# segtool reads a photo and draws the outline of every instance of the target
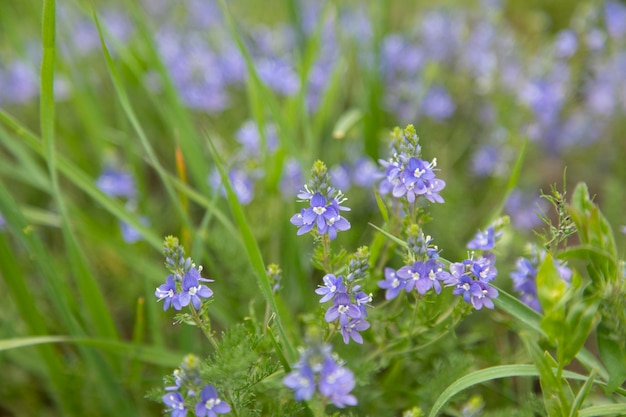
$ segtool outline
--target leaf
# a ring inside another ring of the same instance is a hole
[[[597,340],[600,357],[607,369],[609,374],[607,389],[610,393],[614,391],[626,381],[626,349],[624,349],[624,341],[620,342],[611,337],[611,329],[602,322],[598,327],[597,332]]]
[[[559,361],[563,367],[570,363],[577,353],[583,347],[589,336],[599,319],[598,311],[599,303],[597,299],[573,299],[567,313],[565,337],[560,342],[558,350]]]
[[[528,376],[536,377],[541,375],[536,366],[531,364],[518,364],[514,365],[502,365],[488,368],[473,372],[458,379],[444,390],[436,400],[428,416],[429,417],[435,417],[447,402],[460,392],[468,388],[491,380],[505,378]],[[586,381],[588,377],[569,371],[563,371],[563,377],[577,380]]]
[[[341,115],[334,128],[332,134],[333,138],[338,139],[343,139],[347,134],[349,130],[355,126],[357,122],[361,120],[363,116],[362,112],[358,109],[351,109]]]
[[[578,417],[596,417],[608,415],[614,416],[617,415],[621,416],[626,415],[626,404],[604,404],[602,405],[592,406],[579,411]]]
[[[406,248],[408,247],[408,244],[404,241],[400,239],[386,231],[371,223],[367,223],[375,229],[388,238],[402,246]]]

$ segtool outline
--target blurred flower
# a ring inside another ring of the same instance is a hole
[[[129,199],[135,199],[136,195],[136,188],[134,180],[131,174],[127,171],[111,167],[106,167],[96,181],[97,187],[105,194],[112,197],[123,197]]]
[[[557,35],[555,42],[555,52],[558,57],[567,58],[573,56],[576,52],[578,48],[578,38],[576,34],[573,30],[569,29],[565,29],[560,31]]]
[[[295,391],[296,400],[300,401],[312,399],[317,387],[321,395],[329,399],[335,406],[342,408],[348,405],[356,405],[358,400],[350,393],[355,385],[354,374],[334,359],[332,355],[330,346],[324,345],[314,345],[306,350],[302,351],[299,362],[293,366],[294,370],[285,376],[283,383],[289,388]]]
[[[171,417],[185,417],[187,413],[187,409],[184,403],[184,400],[182,396],[179,392],[169,392],[162,397],[163,402],[170,408],[166,411],[171,411]]]
[[[435,120],[440,121],[447,119],[452,116],[456,108],[456,106],[450,95],[443,86],[433,86],[428,91],[425,96],[421,105],[421,112],[427,116]]]
[[[258,126],[254,120],[246,120],[237,131],[235,135],[238,141],[243,147],[240,151],[247,157],[254,158],[260,156],[261,138]],[[278,139],[275,125],[271,123],[267,123],[264,127],[265,149],[271,152],[276,150],[278,143]]]
[[[120,221],[120,226],[123,239],[127,243],[134,243],[142,239],[140,232],[129,224],[123,221]],[[139,216],[139,222],[145,226],[149,226],[150,222],[146,216]]]
[[[500,232],[496,234],[494,226],[490,226],[484,231],[479,231],[471,241],[467,244],[467,248],[471,250],[482,250],[487,251],[492,250],[495,246],[496,240],[500,237],[502,233]]]
[[[218,414],[224,414],[230,412],[231,410],[230,406],[226,403],[219,399],[216,389],[211,385],[205,385],[200,394],[200,402],[198,402],[195,408],[196,417],[214,417]]]
[[[39,92],[39,78],[34,65],[24,60],[15,60],[8,63],[4,69],[0,63],[0,103],[25,103],[37,97]]]
[[[524,193],[520,189],[515,189],[510,194],[507,200],[505,207],[506,212],[510,215],[513,226],[522,230],[529,230],[541,224],[541,220],[537,214],[538,210],[540,212],[546,209],[546,201],[538,197],[537,195]]]
[[[626,35],[626,6],[616,1],[607,1],[605,4],[605,18],[607,29],[611,37],[617,40],[623,40]]]

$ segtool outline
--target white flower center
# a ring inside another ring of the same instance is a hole
[[[392,283],[392,287],[394,288],[396,288],[400,285],[400,281],[396,278],[395,277]]]
[[[414,280],[418,280],[420,279],[420,275],[419,272],[411,272],[412,279]]]
[[[465,291],[469,291],[470,287],[469,283],[464,283],[462,286],[462,287]]]
[[[318,215],[321,215],[326,212],[326,208],[324,207],[313,207],[313,211]]]
[[[341,314],[345,314],[348,310],[348,305],[340,305],[339,307],[338,305],[338,310]]]

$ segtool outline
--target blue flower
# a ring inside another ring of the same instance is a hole
[[[182,396],[179,392],[169,392],[162,397],[163,402],[169,407],[168,411],[171,411],[171,417],[185,417],[187,413],[187,409],[184,403],[184,400]]]
[[[182,307],[187,306],[191,302],[195,309],[199,309],[201,305],[201,301],[200,298],[208,298],[213,295],[213,291],[204,285],[200,284],[200,281],[208,282],[212,282],[212,280],[201,278],[199,270],[194,267],[191,267],[188,272],[184,274],[182,285],[182,290],[179,296],[179,302]]]
[[[106,167],[96,181],[97,187],[105,194],[112,197],[123,197],[129,199],[134,199],[136,196],[136,188],[134,180],[132,176],[129,172],[112,168],[113,167]]]
[[[295,370],[291,372],[283,379],[283,383],[289,388],[293,389],[295,392],[295,396],[297,401],[305,400],[309,400],[314,394],[316,386],[313,370],[306,361],[302,360],[299,364],[295,366]]]
[[[343,284],[343,276],[336,277],[335,275],[331,274],[326,274],[323,278],[324,286],[320,286],[315,292],[319,295],[323,295],[319,302],[322,303],[331,300],[337,292],[344,292],[347,290]]]
[[[223,414],[232,411],[229,405],[218,398],[216,389],[211,385],[207,385],[203,387],[200,396],[200,402],[198,402],[195,408],[195,412],[198,417],[214,417],[218,414]]]
[[[333,356],[329,345],[316,345],[302,352],[299,362],[294,366],[294,370],[283,378],[283,384],[295,391],[295,396],[298,401],[312,399],[317,387],[322,395],[327,398],[336,406],[342,408],[348,405],[357,405],[357,399],[349,393],[355,386],[354,375],[350,370],[340,365]]]
[[[482,289],[478,282],[473,280],[469,275],[463,274],[459,279],[453,291],[453,295],[462,295],[463,299],[466,303],[470,304],[473,297],[482,295]]]
[[[483,307],[493,309],[494,305],[492,299],[498,297],[498,291],[487,283],[482,281],[475,281],[480,289],[480,293],[476,294],[472,294],[471,302],[475,309],[479,310]]]
[[[405,290],[409,292],[416,288],[419,293],[423,295],[430,289],[432,285],[425,273],[423,262],[417,261],[412,265],[401,267],[397,272],[398,277],[402,278],[406,281]]]
[[[357,405],[357,399],[349,393],[355,386],[354,374],[348,369],[338,365],[332,358],[327,358],[324,362],[321,374],[319,386],[320,393],[325,396],[337,407],[343,408],[347,405]]]
[[[337,231],[344,231],[350,229],[350,223],[338,213],[341,210],[349,210],[348,208],[340,206],[339,201],[335,198],[331,199],[330,204],[327,204],[327,200],[321,193],[314,193],[310,200],[310,207],[300,210],[302,211],[291,218],[291,223],[299,227],[297,234],[301,235],[310,231],[315,227],[320,235],[328,234],[331,240],[335,239],[337,235]]]
[[[357,306],[351,303],[351,300],[349,295],[345,293],[338,293],[334,299],[334,305],[329,308],[325,315],[325,320],[330,323],[339,318],[340,324],[343,326],[349,323],[349,318],[354,319],[361,318],[361,311]]]
[[[500,234],[496,235],[495,230],[493,226],[489,226],[485,231],[479,231],[471,241],[467,244],[467,248],[471,250],[484,250],[488,251],[493,249],[497,238]]]
[[[158,299],[157,301],[165,300],[163,307],[164,311],[168,309],[171,304],[175,310],[180,310],[182,308],[173,275],[169,275],[166,280],[166,283],[158,287],[155,291],[155,295]]]
[[[351,337],[356,343],[361,344],[363,343],[363,338],[359,332],[363,331],[369,328],[371,326],[368,322],[361,318],[362,319],[351,320],[347,323],[345,325],[341,325],[341,331],[343,338],[344,343],[348,344]]]
[[[386,267],[384,270],[385,279],[378,282],[378,286],[383,289],[386,289],[385,298],[388,300],[395,298],[401,290],[405,288],[406,280],[398,276],[396,270]]]

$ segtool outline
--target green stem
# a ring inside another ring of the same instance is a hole
[[[190,305],[190,309],[192,313],[192,316],[196,324],[202,331],[205,336],[217,351],[218,346],[217,342],[213,336],[211,331],[211,327],[210,320],[203,320],[200,316],[198,312],[193,305]]]

